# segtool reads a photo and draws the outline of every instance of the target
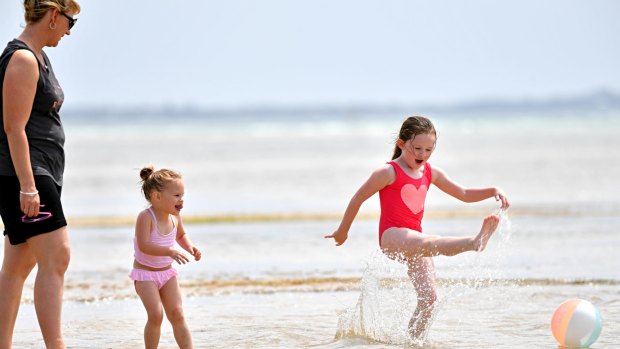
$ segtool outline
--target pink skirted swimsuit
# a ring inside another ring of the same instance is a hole
[[[133,268],[129,276],[134,281],[153,281],[160,290],[167,281],[178,275],[176,269],[172,267],[168,269],[159,271],[152,271],[141,269]],[[137,262],[143,265],[153,268],[163,268],[172,264],[174,260],[168,256],[156,256],[147,254],[141,251],[138,246],[137,237],[134,237],[134,257]],[[167,234],[161,234],[158,228],[156,216],[150,207],[148,209],[152,216],[154,222],[154,226],[150,234],[150,242],[163,247],[173,247],[176,241],[177,227],[173,217],[172,219],[173,227],[172,231]]]
[[[406,174],[396,162],[392,161],[387,164],[393,165],[396,175],[394,182],[379,191],[381,211],[379,226],[379,243],[381,246],[381,239],[385,230],[394,227],[411,229],[422,233],[422,228],[421,224],[424,212],[424,206],[426,195],[432,181],[432,171],[429,162],[425,163],[422,177],[418,179],[413,178]]]

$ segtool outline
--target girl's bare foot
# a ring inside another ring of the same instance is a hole
[[[483,251],[486,247],[488,241],[497,228],[500,220],[499,215],[493,214],[486,217],[483,222],[481,229],[479,233],[474,240],[474,244],[475,250],[479,252]]]

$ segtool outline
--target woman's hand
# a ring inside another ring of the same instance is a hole
[[[30,192],[20,191],[20,207],[23,213],[28,217],[35,217],[39,214],[40,202],[39,192],[35,190]]]

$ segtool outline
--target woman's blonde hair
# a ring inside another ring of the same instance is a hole
[[[27,23],[35,23],[40,21],[50,9],[55,9],[63,13],[71,12],[72,14],[76,14],[80,12],[80,6],[75,0],[24,0],[24,16]]]

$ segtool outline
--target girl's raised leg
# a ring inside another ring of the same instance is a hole
[[[430,257],[438,255],[452,256],[467,251],[483,251],[488,241],[499,224],[499,216],[495,215],[489,215],[484,219],[480,232],[476,235],[462,237],[444,236],[423,234],[413,230],[405,228],[390,228],[385,231],[382,236],[381,245],[384,252],[389,256],[402,258],[409,260],[421,257]]]
[[[36,261],[27,244],[11,245],[7,237],[5,237],[4,244],[4,253],[2,267],[0,273],[0,349],[6,349],[11,348],[12,337],[20,303],[24,282],[36,264]]]
[[[162,303],[163,304],[166,315],[172,326],[176,342],[180,349],[192,349],[193,347],[191,334],[184,315],[182,304],[182,293],[176,277],[173,277],[162,287],[160,291]]]
[[[150,281],[135,281],[135,288],[147,312],[147,322],[144,329],[144,340],[146,349],[156,349],[159,343],[161,332],[161,325],[163,321],[162,299],[161,301],[159,290],[154,282]]]
[[[415,290],[417,294],[417,306],[409,324],[408,330],[412,339],[416,340],[423,336],[427,329],[431,318],[435,303],[437,299],[436,289],[435,270],[432,258],[428,257],[422,257],[407,261],[408,269],[408,275],[412,281]]]

